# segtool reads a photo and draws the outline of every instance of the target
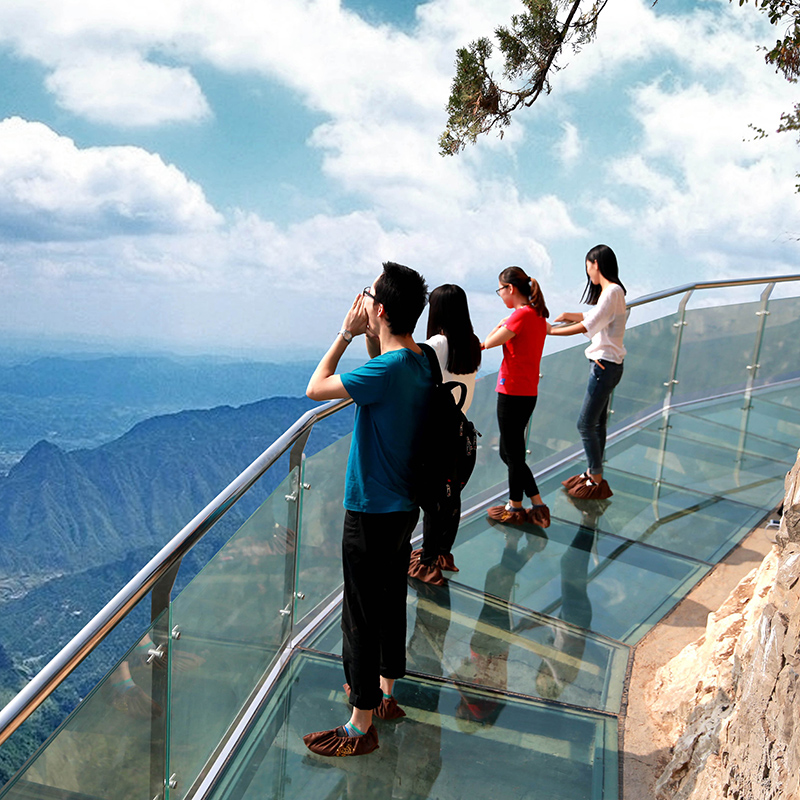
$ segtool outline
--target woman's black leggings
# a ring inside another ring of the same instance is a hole
[[[499,449],[500,457],[508,468],[509,497],[513,502],[522,501],[523,494],[532,497],[539,494],[537,483],[530,469],[526,463],[526,453],[525,430],[536,404],[537,396],[517,396],[498,393],[497,416],[500,435]]]

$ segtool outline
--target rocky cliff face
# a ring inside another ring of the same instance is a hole
[[[776,544],[763,563],[740,583],[719,610],[709,616],[706,633],[658,671],[648,689],[648,700],[653,722],[673,743],[671,760],[656,784],[656,800],[703,800],[723,798],[738,800],[800,799],[800,724],[796,704],[800,690],[800,452],[796,464],[787,476],[784,510]]]

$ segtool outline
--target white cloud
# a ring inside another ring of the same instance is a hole
[[[173,233],[199,230],[219,224],[221,218],[206,201],[201,188],[190,181],[175,167],[164,163],[160,157],[135,147],[102,147],[78,148],[72,140],[59,135],[43,124],[10,117],[0,123],[0,228],[7,237],[38,241],[68,239],[100,239],[121,234]]]
[[[209,116],[210,110],[199,86],[188,69],[167,67],[146,62],[137,54],[122,55],[101,55],[89,56],[85,61],[59,66],[46,80],[46,86],[55,96],[60,106],[90,121],[126,127],[149,127],[177,121],[190,122],[203,120]]]
[[[573,123],[567,122],[563,122],[561,127],[564,133],[563,138],[556,144],[556,154],[562,164],[568,167],[574,165],[580,157],[582,152],[582,144],[577,127]]]
[[[776,115],[788,97],[775,90],[768,101],[761,92],[743,97],[733,85],[741,75],[735,74],[715,93],[696,83],[680,88],[666,89],[656,83],[640,87],[634,94],[635,108],[644,135],[639,153],[616,161],[610,166],[617,183],[640,189],[646,199],[633,214],[632,230],[643,242],[680,248],[686,255],[704,261],[716,275],[732,271],[745,252],[757,264],[756,252],[761,251],[761,264],[778,257],[789,257],[790,247],[775,240],[789,229],[800,229],[800,218],[792,176],[797,164],[797,145],[791,137],[775,136],[752,142],[747,123],[770,106]]]

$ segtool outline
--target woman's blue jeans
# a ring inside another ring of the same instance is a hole
[[[623,365],[604,360],[592,362],[584,401],[577,425],[584,447],[588,463],[588,473],[601,475],[606,441],[607,420],[611,393],[620,381],[623,373]]]

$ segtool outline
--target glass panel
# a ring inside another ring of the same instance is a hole
[[[707,565],[591,529],[601,525],[603,503],[599,504],[591,526],[570,524],[555,519],[545,532],[535,526],[505,526],[491,522],[481,513],[463,525],[453,554],[460,569],[454,580],[478,590],[491,589],[491,571],[498,564],[511,564],[516,572],[508,599],[517,605],[551,616],[557,616],[614,639],[631,642],[639,638],[685,595],[708,569]]]
[[[785,442],[761,437],[750,431],[749,426],[752,408],[740,409],[739,424],[735,427],[715,422],[705,417],[704,406],[693,410],[687,409],[683,412],[671,412],[668,418],[669,432],[698,443],[728,448],[732,451],[732,458],[737,459],[744,453],[786,462],[790,467],[797,458],[797,442]],[[658,431],[664,426],[663,417],[648,424],[647,429]],[[764,409],[763,404],[759,401],[759,408]],[[731,421],[735,418],[735,414],[731,414]]]
[[[757,524],[764,515],[765,509],[734,502],[717,496],[703,495],[665,483],[657,484],[653,480],[609,469],[604,473],[615,494],[607,502],[601,523],[602,530],[696,559],[714,563],[721,558]],[[566,469],[548,480],[543,486],[543,493],[554,517],[576,523],[582,522],[583,512],[599,501],[575,500],[562,491],[561,482],[573,472]]]
[[[532,418],[528,449],[532,452],[527,461],[532,464],[556,453],[581,446],[576,426],[582,403],[589,372],[589,363],[584,355],[585,341],[579,345],[542,358],[540,392]],[[507,472],[503,473],[503,481],[507,480]]]
[[[586,607],[585,597],[578,586],[564,614],[566,621],[537,614],[511,604],[501,598],[509,593],[516,574],[512,568],[501,563],[487,573],[486,595],[456,584],[436,588],[415,580],[409,590],[408,645],[408,670],[522,695],[558,700],[581,707],[619,713],[623,685],[629,652],[627,647],[580,628]],[[341,656],[342,638],[337,620],[310,647]],[[588,558],[588,552],[575,549],[573,558]]]
[[[608,446],[606,455],[608,466],[615,469],[707,493],[720,495],[761,507],[769,507],[783,495],[783,484],[786,471],[786,463],[744,453],[737,460],[730,450],[703,443],[697,443],[668,431],[657,432],[640,429],[631,435]]]
[[[296,537],[293,516],[296,505],[286,497],[297,491],[298,470],[295,469],[175,600],[172,609],[172,624],[178,627],[181,636],[173,644],[171,703],[171,770],[178,775],[178,788],[170,794],[172,798],[183,797],[262,675],[269,668],[290,630],[292,583]]]
[[[343,507],[345,472],[352,434],[349,434],[303,461],[303,489],[296,589],[299,596],[296,606],[296,623],[301,625],[301,620],[331,594],[340,590],[342,583],[341,546],[344,511]],[[309,442],[324,434],[325,419],[314,427]]]
[[[797,309],[800,298],[796,297],[772,300],[769,303],[761,350],[758,360],[759,364],[755,385],[761,385],[798,376],[800,369],[798,362],[797,343],[800,339],[800,316]]]
[[[771,390],[758,392],[758,397],[761,402],[774,404],[780,407],[788,407],[800,411],[800,385],[782,386]]]
[[[792,408],[796,411],[800,411],[800,383],[793,386],[781,386],[776,389],[768,391],[759,391],[758,398],[761,403],[771,404],[776,406],[780,409],[787,408]],[[776,414],[780,415],[781,411],[775,411]],[[769,408],[769,405],[765,405],[764,408]]]
[[[614,392],[612,400],[612,424],[617,425],[662,406],[667,390],[665,383],[669,380],[676,339],[678,314],[672,314],[666,317],[627,329],[625,336],[626,355],[622,380]]]
[[[749,408],[744,408],[743,397],[706,406],[702,409],[702,418],[730,426],[741,426],[743,418],[746,418],[747,431],[778,442],[800,443],[800,412],[788,406],[779,407],[773,403],[765,403],[758,397],[752,397]]]
[[[760,309],[760,303],[744,303],[740,304],[688,310],[682,339],[677,376],[679,383],[674,388],[674,402],[706,397],[711,393],[719,393],[745,387],[749,376],[747,366],[751,365],[757,332],[761,317],[756,314]]]
[[[302,734],[341,725],[348,712],[341,684],[341,665],[338,660],[304,654],[295,659],[294,667],[283,680],[279,691],[213,796],[214,800],[261,800],[265,797],[298,798],[353,798],[357,800],[382,800],[393,797],[421,800],[428,798],[482,796],[500,798],[530,797],[534,783],[536,796],[556,800],[616,798],[618,794],[617,719],[510,697],[469,686],[460,687],[419,679],[398,681],[397,695],[408,715],[397,724],[379,723],[380,748],[367,757],[328,759],[309,754],[302,742]]]
[[[0,794],[6,800],[29,800],[33,798],[89,797],[95,800],[118,800],[122,798],[151,798],[162,792],[167,766],[164,761],[166,751],[167,687],[169,638],[166,634],[166,612],[123,657],[68,718],[21,773]],[[150,657],[149,652],[155,650],[154,641],[161,641],[163,657]]]

